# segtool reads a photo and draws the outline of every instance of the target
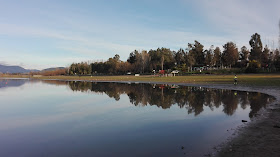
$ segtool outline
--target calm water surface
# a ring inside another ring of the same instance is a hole
[[[241,120],[250,120],[261,109],[274,99],[266,94],[225,90],[211,89],[196,87],[181,87],[174,85],[107,83],[99,83],[72,81],[30,81],[26,79],[19,80],[15,79],[11,80],[0,79],[0,156],[7,157],[107,157],[118,156],[122,157],[141,156],[179,157],[188,156],[202,156],[210,152],[214,146],[220,143],[232,133],[231,129],[241,124]]]

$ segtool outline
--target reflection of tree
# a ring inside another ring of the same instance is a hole
[[[89,82],[87,82],[83,81],[85,82],[77,81],[70,81],[69,83],[70,89],[74,91],[78,91],[87,92],[90,88],[91,83]]]
[[[246,107],[250,105],[251,109],[249,116],[252,117],[258,112],[260,108],[265,107],[272,99],[268,95],[257,93],[251,93],[238,91],[224,90],[214,89],[210,89],[198,87],[182,87],[174,88],[174,86],[166,85],[138,84],[129,84],[108,82],[104,83],[73,81],[67,82],[71,90],[75,91],[88,92],[93,92],[107,95],[111,98],[113,98],[118,101],[120,99],[120,95],[125,94],[127,95],[131,103],[136,106],[143,106],[152,105],[159,107],[163,109],[167,109],[176,104],[181,108],[186,108],[189,114],[194,113],[195,117],[204,111],[204,107],[208,107],[212,110],[219,108],[222,104],[224,113],[228,115],[233,115],[240,104],[241,108],[246,109]],[[57,83],[48,81],[47,83]],[[60,81],[59,84],[63,84]]]
[[[250,119],[251,118],[254,117],[259,110],[263,107],[265,108],[267,106],[265,105],[269,103],[273,100],[271,98],[266,95],[259,93],[249,93],[248,99],[249,99],[251,111],[249,114]]]
[[[238,106],[239,100],[237,94],[235,94],[236,91],[227,90],[223,92],[222,97],[222,102],[224,105],[223,104],[224,108],[223,111],[228,115],[233,115]]]
[[[214,108],[214,103],[213,99],[214,95],[212,95],[216,92],[208,92],[211,90],[207,89],[206,88],[205,97],[205,104],[204,105],[209,107],[213,112]]]
[[[67,85],[68,83],[68,82],[61,80],[43,80],[43,83],[52,84],[54,84],[58,86],[63,85]]]
[[[188,113],[193,113],[194,111],[195,115],[198,115],[203,111],[204,97],[205,99],[204,92],[196,89],[193,89],[188,95],[188,102],[189,102],[187,107],[185,108],[188,108]]]
[[[240,104],[242,109],[246,109],[247,104],[249,104],[248,97],[248,92],[244,92],[244,94],[241,94],[240,97]]]
[[[213,93],[212,91],[213,95],[212,93],[213,99],[213,103],[216,108],[218,108],[221,104],[222,100],[222,96],[223,90],[219,90],[215,89],[217,90],[214,89]]]

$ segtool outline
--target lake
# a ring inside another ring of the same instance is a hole
[[[7,157],[109,157],[117,156],[124,157],[153,156],[167,157],[202,156],[212,151],[214,146],[220,144],[233,133],[233,129],[242,124],[241,120],[249,121],[256,116],[257,112],[274,100],[271,96],[262,93],[215,89],[211,89],[200,87],[192,87],[162,84],[122,83],[45,80],[11,79],[0,79],[0,156]]]

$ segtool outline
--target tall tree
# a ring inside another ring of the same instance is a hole
[[[116,62],[120,62],[120,57],[117,53],[113,58]]]
[[[280,52],[277,48],[274,53],[274,60],[275,60],[280,57]]]
[[[196,55],[195,50],[194,52],[192,48],[193,48],[192,44],[189,43],[188,46],[187,50],[188,52],[187,57],[189,67],[190,65],[191,70],[192,68],[196,63]]]
[[[249,57],[249,53],[250,53],[246,46],[242,46],[241,49],[241,54],[240,52],[241,58],[241,60],[247,61]]]
[[[120,62],[120,57],[117,53],[113,58],[109,58],[107,62],[106,62],[108,69],[109,73],[114,74],[118,74],[120,70],[119,64]]]
[[[145,71],[150,71],[149,67],[150,61],[150,57],[146,50],[143,50],[141,53],[142,60],[141,58],[142,64],[141,62],[142,66],[142,72],[145,73]]]
[[[231,42],[228,42],[223,46],[224,50],[222,56],[223,64],[226,66],[230,66],[230,67],[236,64],[239,58],[238,48],[237,48],[235,43]]]
[[[250,40],[249,43],[251,47],[250,58],[250,60],[255,60],[260,62],[261,60],[261,55],[263,47],[261,39],[261,36],[257,33],[256,33],[252,35]]]
[[[221,65],[221,51],[219,47],[216,47],[214,51],[213,61],[213,65],[216,66],[220,67]]]
[[[195,43],[193,44],[188,43],[190,44],[188,44],[189,54],[191,54],[190,56],[194,57],[195,59],[195,65],[200,66],[204,65],[205,55],[203,50],[204,46],[202,44],[195,40]]]
[[[151,50],[153,49],[149,50],[148,54],[149,54],[151,62],[150,63],[150,67],[154,70],[158,70],[160,69],[160,65],[159,67],[161,57],[159,53],[158,54],[157,50]]]
[[[153,65],[153,68],[158,70],[159,69],[171,69],[174,65],[175,61],[174,56],[174,54],[170,49],[166,48],[165,48],[161,47],[163,48],[159,48],[156,50],[151,50],[150,49],[149,54],[151,58],[151,61]]]
[[[268,67],[269,59],[269,55],[270,51],[267,45],[266,45],[262,53],[261,54],[261,62],[262,66],[267,67]]]
[[[186,54],[184,50],[181,48],[175,53],[175,60],[177,65],[180,65],[185,63],[185,58]]]
[[[205,65],[211,66],[212,62],[212,57],[213,57],[211,53],[211,51],[207,50],[204,51],[206,55],[205,58]]]
[[[240,67],[242,67],[243,68],[248,66],[249,60],[249,56],[250,52],[247,48],[246,46],[242,46],[241,48],[240,57],[241,62],[240,63]]]
[[[280,52],[277,48],[274,53],[275,53],[274,58],[274,64],[276,68],[280,68]]]
[[[129,62],[125,62],[121,61],[119,64],[119,70],[121,74],[125,74],[130,71],[131,71],[131,64]]]
[[[204,53],[206,54],[205,59],[205,65],[207,65],[212,66],[213,64],[213,45],[208,49],[210,50],[205,50]]]
[[[134,50],[134,51],[130,53],[128,58],[127,61],[132,64],[136,62],[136,56],[139,52],[136,50]]]

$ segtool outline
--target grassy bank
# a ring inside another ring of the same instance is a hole
[[[31,77],[29,78],[38,79],[50,79],[73,80],[81,80],[104,81],[133,81],[158,82],[181,83],[204,84],[232,84],[233,82],[233,75],[198,75],[182,76],[170,77],[146,76],[139,76],[139,77],[123,75],[124,76],[68,76],[49,76],[35,77]],[[246,85],[269,86],[280,86],[280,74],[241,74],[243,75],[238,75],[238,84],[241,85]],[[30,76],[26,75],[0,75],[0,77],[5,78],[27,78]]]

